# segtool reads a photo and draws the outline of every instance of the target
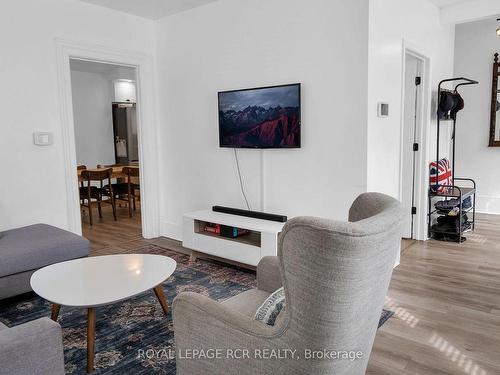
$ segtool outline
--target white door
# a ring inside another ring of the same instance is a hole
[[[402,203],[407,214],[403,238],[413,238],[413,232],[414,220],[416,212],[415,197],[416,156],[419,151],[418,136],[419,107],[421,100],[421,60],[409,54],[406,54],[405,61],[404,103],[404,112],[402,128],[402,174],[401,189]]]

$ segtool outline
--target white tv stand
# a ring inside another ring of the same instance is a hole
[[[185,214],[183,218],[183,247],[199,252],[215,256],[237,262],[253,266],[257,266],[261,258],[267,256],[277,256],[278,236],[283,229],[284,223],[271,221],[204,210]],[[211,223],[225,225],[249,230],[251,233],[235,238],[227,238],[208,232],[203,231],[204,223]]]

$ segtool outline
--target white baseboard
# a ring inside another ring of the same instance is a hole
[[[500,196],[488,196],[478,195],[477,197],[476,212],[480,213],[500,215]]]
[[[160,234],[161,236],[180,241],[182,241],[182,225],[180,225],[170,222],[163,220],[161,220],[160,227]]]

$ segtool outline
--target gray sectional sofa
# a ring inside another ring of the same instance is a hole
[[[67,231],[45,224],[37,224],[16,229],[0,232],[0,300],[30,291],[30,277],[38,269],[51,264],[88,256],[90,252],[90,244],[87,239]],[[60,375],[64,374],[64,363],[61,328],[59,324],[47,318],[43,318],[10,328],[0,322],[0,375],[19,374],[17,375],[42,374]]]
[[[88,256],[90,252],[90,244],[88,240],[76,234],[45,224],[36,224],[29,226],[0,232],[0,299],[2,299],[31,291],[30,282],[31,275],[38,269],[51,264]]]

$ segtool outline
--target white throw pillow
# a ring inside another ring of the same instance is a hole
[[[262,304],[258,309],[255,315],[254,319],[262,322],[273,327],[279,314],[285,306],[285,294],[284,289],[285,288],[281,287],[270,295]]]

